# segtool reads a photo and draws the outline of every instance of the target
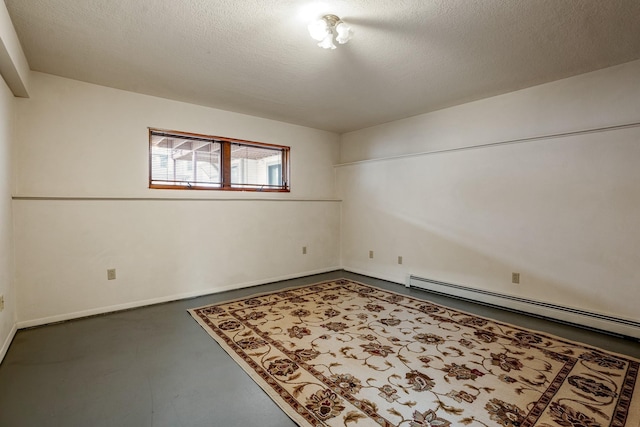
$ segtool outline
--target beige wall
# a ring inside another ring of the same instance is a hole
[[[11,201],[12,185],[11,146],[14,98],[4,81],[0,78],[0,295],[4,295],[5,307],[0,314],[0,361],[2,360],[15,331],[16,313],[15,306],[16,296],[13,275],[14,268],[13,261],[12,216]]]
[[[336,167],[342,206],[342,263],[347,269],[404,283],[408,274],[639,320],[640,246],[640,127],[619,130],[492,147],[358,163]],[[341,139],[341,162],[353,162],[566,132],[640,121],[640,60],[630,63],[512,93],[346,134]],[[521,272],[521,285],[511,285],[511,272]],[[368,259],[368,250],[375,250],[375,259]],[[396,264],[398,255],[404,256],[403,265]]]
[[[515,139],[621,124],[640,120],[640,86],[638,82],[640,74],[640,60],[633,62],[470,103],[345,134],[341,137],[341,163],[444,149],[469,146]]]
[[[640,154],[640,127],[486,148],[411,157],[415,153],[640,121],[640,60],[596,72],[343,135],[340,147],[335,134],[269,120],[121,91],[38,73],[31,73],[30,99],[4,100],[3,127],[10,130],[11,103],[16,109],[14,159],[15,178],[14,227],[18,326],[26,326],[333,269],[338,266],[403,283],[408,273],[639,320],[637,317],[640,250],[640,168],[635,167]],[[292,193],[285,195],[151,190],[147,188],[147,127],[167,128],[292,146]],[[380,158],[384,159],[336,167],[337,193],[332,164]],[[509,284],[512,270],[522,273],[522,285]],[[106,268],[117,268],[118,280],[106,281]],[[0,219],[10,236],[8,210]],[[309,255],[301,255],[301,246],[308,246]],[[404,265],[396,264],[398,254],[404,257]],[[368,259],[368,250],[375,250],[375,259]],[[409,157],[383,160],[397,155]]]
[[[19,327],[170,299],[213,292],[246,285],[333,269],[339,267],[339,204],[335,199],[333,164],[338,160],[338,136],[324,131],[102,87],[40,73],[32,73],[30,99],[16,99],[16,199],[14,203]],[[147,127],[163,128],[291,146],[291,194],[207,192],[148,189],[148,144]],[[106,268],[117,268],[117,280],[106,281]],[[132,200],[90,200],[94,198],[136,198]],[[308,255],[300,254],[303,245],[308,247]],[[192,200],[170,200],[166,198],[188,198]]]

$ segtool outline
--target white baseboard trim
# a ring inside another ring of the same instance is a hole
[[[378,279],[402,285],[407,287],[407,281],[400,281],[396,278],[388,276],[377,274],[372,273],[367,271],[349,267],[341,267],[344,271],[356,274],[367,276]]]
[[[1,364],[14,338],[18,328],[16,323],[15,322],[3,344],[1,348],[0,349],[0,362]]]
[[[17,322],[17,329],[21,329],[39,326],[86,317],[120,311],[152,305],[197,297],[214,294],[237,289],[261,285],[274,282],[293,279],[340,270],[340,267],[329,267],[325,268],[258,280],[233,284],[225,286],[165,296],[144,300],[96,308],[74,312]]]
[[[557,320],[579,326],[634,338],[640,339],[640,322],[631,319],[627,319],[565,306],[494,292],[469,287],[420,277],[411,275],[409,278],[410,286],[428,291],[453,297],[498,307],[513,311],[523,312],[533,315]]]

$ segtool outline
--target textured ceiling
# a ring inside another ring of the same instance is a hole
[[[339,0],[324,3],[284,0],[5,0],[31,69],[106,86],[299,124],[341,133],[551,81],[640,58],[640,0]],[[352,26],[354,38],[331,52],[317,47],[306,31],[307,22],[326,13],[335,13]]]

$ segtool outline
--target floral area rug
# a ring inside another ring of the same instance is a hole
[[[477,316],[348,280],[336,280],[189,310],[202,326],[296,423],[302,426],[341,426],[345,427],[388,426],[421,427],[429,426],[582,427],[638,427],[640,423],[640,383],[638,379],[639,361],[634,359],[556,337]]]

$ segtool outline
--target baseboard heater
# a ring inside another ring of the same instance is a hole
[[[521,312],[586,328],[640,340],[640,322],[582,310],[534,300],[448,283],[410,275],[408,279],[407,286],[423,289],[431,292],[513,311]]]

